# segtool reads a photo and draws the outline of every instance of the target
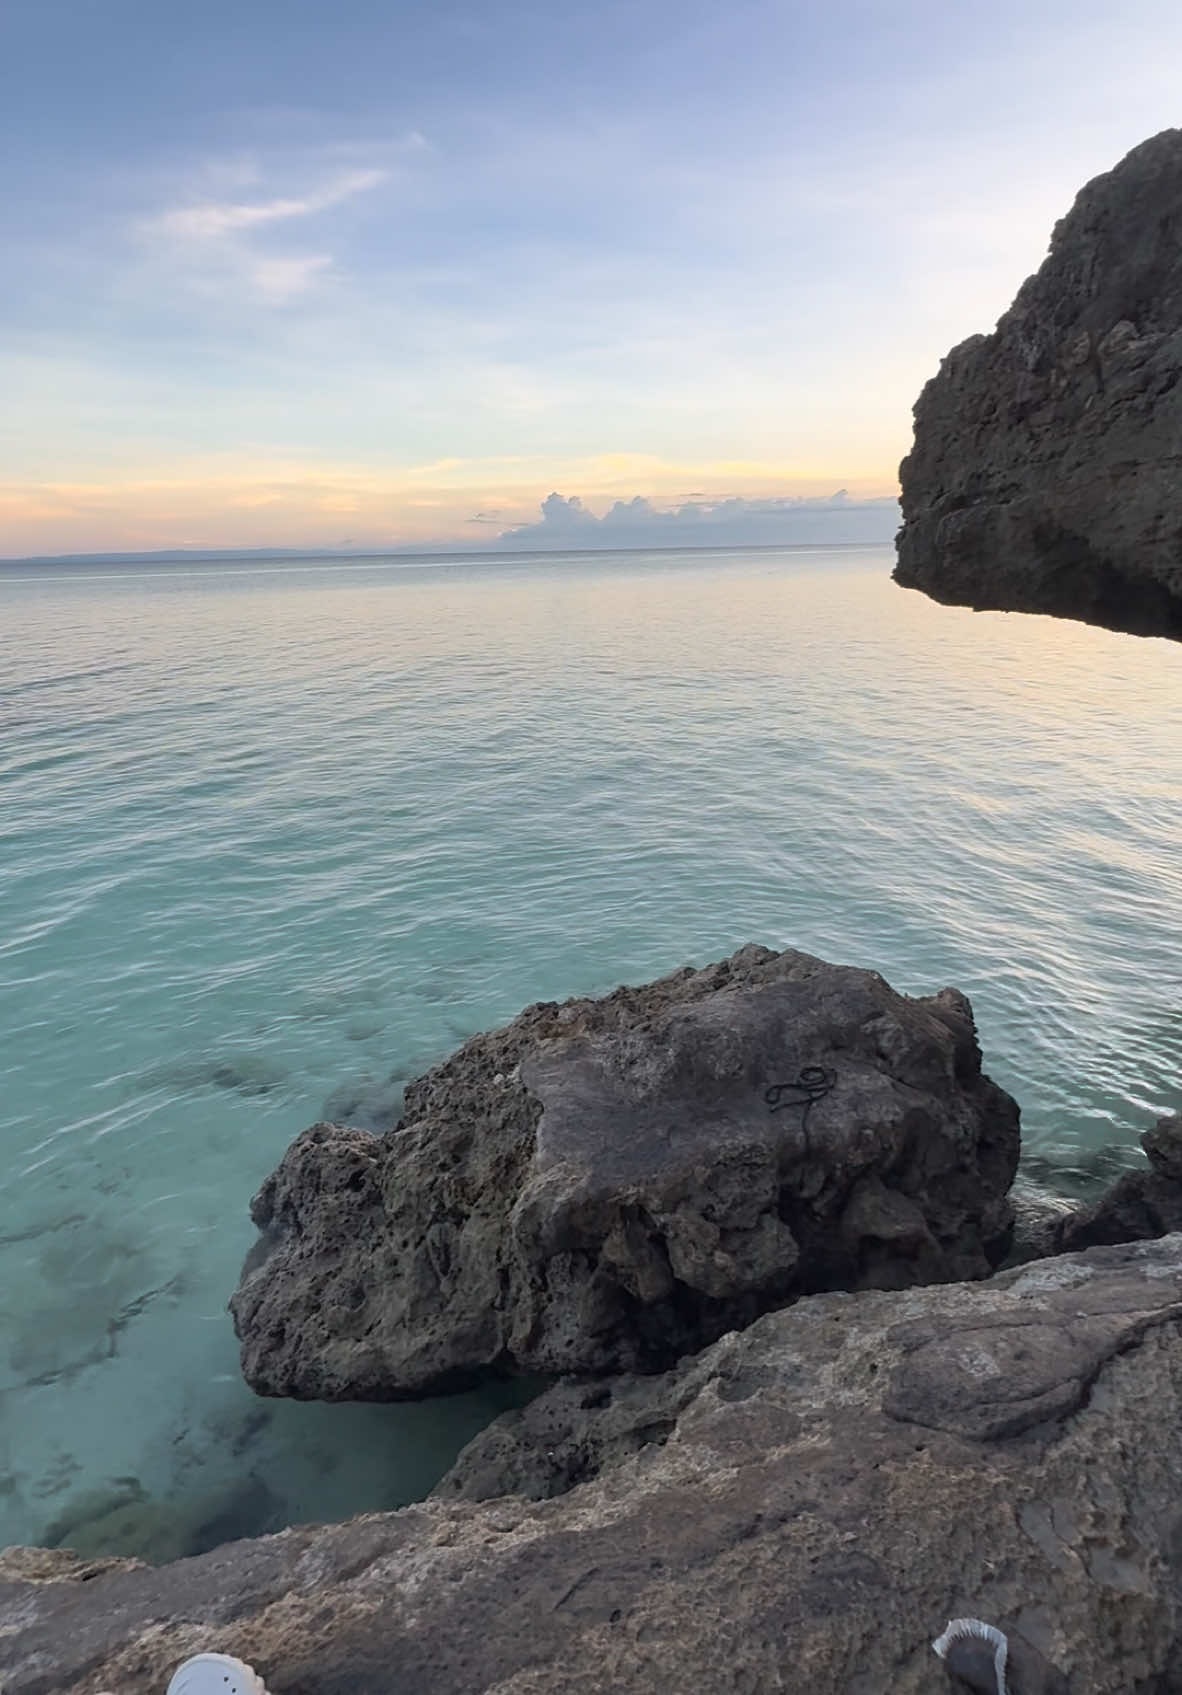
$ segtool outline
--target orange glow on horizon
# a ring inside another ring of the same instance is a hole
[[[617,499],[647,498],[662,509],[729,499],[827,498],[843,487],[852,500],[891,497],[897,492],[892,474],[827,472],[821,467],[734,460],[681,464],[646,455],[618,453],[579,459],[442,460],[418,466],[383,467],[265,462],[247,466],[222,459],[184,463],[138,475],[105,476],[84,480],[0,483],[0,557],[92,551],[254,547],[391,547],[446,542],[470,546],[495,539],[502,531],[538,520],[540,503],[553,491],[576,496],[598,517]]]

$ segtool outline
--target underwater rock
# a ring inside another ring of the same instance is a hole
[[[403,1510],[234,1544],[174,1566],[37,1582],[0,1560],[0,1681],[7,1695],[160,1695],[177,1663],[200,1650],[235,1654],[255,1666],[274,1695],[556,1695],[652,1695],[652,1691],[806,1689],[817,1695],[934,1695],[953,1686],[930,1644],[946,1620],[979,1616],[1005,1634],[1014,1695],[1047,1695],[1064,1687],[1094,1695],[1166,1695],[1175,1690],[1182,1577],[1177,1479],[1182,1473],[1182,1236],[1038,1262],[981,1283],[809,1297],[721,1340],[664,1377],[583,1388],[578,1416],[568,1387],[500,1428],[510,1436],[493,1461],[513,1488],[527,1475],[547,1494],[547,1444],[584,1444],[583,1480],[554,1499],[434,1499]],[[481,1437],[457,1467],[459,1485],[476,1476]],[[1028,1665],[1055,1675],[1045,1684],[1019,1682]]]
[[[338,1085],[327,1098],[322,1109],[322,1120],[380,1134],[392,1129],[402,1108],[403,1098],[403,1075],[398,1071],[380,1083],[369,1075]]]
[[[152,1067],[143,1074],[143,1083],[149,1087],[165,1087],[172,1091],[187,1093],[214,1088],[248,1097],[265,1096],[285,1088],[290,1076],[283,1065],[265,1052],[235,1049],[216,1053],[203,1052],[199,1055],[166,1061]]]
[[[324,1399],[394,1399],[450,1391],[494,1373],[594,1373],[658,1369],[799,1294],[824,1288],[889,1288],[988,1275],[1007,1250],[1019,1134],[1017,1105],[983,1074],[969,1002],[953,989],[915,1000],[898,994],[876,973],[749,945],[724,962],[595,999],[533,1005],[505,1028],[473,1038],[444,1064],[407,1086],[404,1121],[386,1138],[325,1124],[300,1135],[252,1204],[261,1235],[231,1302],[246,1380],[260,1393]]]
[[[1182,1229],[1182,1114],[1165,1116],[1139,1138],[1149,1160],[1148,1169],[1126,1172],[1092,1204],[1071,1212],[1062,1222],[1056,1242],[1060,1251],[1149,1239]]]
[[[990,334],[974,336],[952,350],[916,401],[914,446],[900,468],[902,513],[895,580],[948,604],[1059,615],[1134,633],[1182,639],[1182,501],[1177,473],[1182,439],[1182,130],[1168,130],[1135,148],[1119,165],[1088,183],[1053,232],[1049,255]]]
[[[1099,1151],[1091,1157],[1092,1170],[1083,1173],[1078,1165],[1065,1172],[1046,1161],[1027,1160],[1010,1194],[1015,1216],[1013,1239],[1002,1269],[1065,1252],[1156,1238],[1182,1229],[1182,1113],[1163,1117],[1139,1139],[1149,1162],[1129,1166],[1135,1154],[1123,1147]],[[1081,1175],[1089,1178],[1090,1199],[1068,1198],[1054,1189],[1077,1183]],[[1101,1172],[1116,1173],[1115,1180],[1095,1194]],[[1027,1172],[1034,1165],[1044,1180],[1033,1183]]]
[[[1081,1206],[1095,1201],[1107,1188],[1128,1171],[1141,1168],[1141,1159],[1137,1151],[1122,1138],[1114,1142],[1088,1146],[1058,1147],[1045,1152],[1024,1148],[1015,1188],[1022,1187],[1048,1198],[1065,1202],[1070,1206]]]
[[[135,1478],[120,1479],[112,1489],[91,1491],[73,1500],[45,1530],[46,1539],[52,1549],[68,1547],[75,1555],[101,1564],[106,1558],[124,1556],[156,1565],[209,1551],[227,1541],[260,1534],[282,1520],[281,1503],[258,1477],[248,1476],[239,1481],[189,1495],[153,1498]]]
[[[1014,1228],[1011,1246],[1001,1269],[1006,1269],[1056,1254],[1060,1251],[1062,1233],[1066,1222],[1077,1210],[1072,1201],[1030,1180],[1021,1173],[1009,1194],[1014,1213]]]

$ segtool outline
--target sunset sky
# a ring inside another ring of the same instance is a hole
[[[847,507],[893,494],[916,392],[952,343],[996,321],[1080,185],[1148,135],[1182,119],[1182,6],[1168,0],[995,0],[989,7],[934,0],[607,0],[571,7],[525,0],[204,0],[5,0],[0,10],[0,397],[0,555],[185,546],[378,546],[442,540],[473,546],[536,519],[550,491],[582,500],[585,518],[634,497],[699,514],[730,498],[736,525],[845,489]]]

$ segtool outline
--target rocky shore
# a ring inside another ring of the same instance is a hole
[[[412,1400],[498,1379],[540,1376],[549,1386],[470,1442],[429,1500],[400,1511],[236,1541],[160,1566],[34,1548],[0,1554],[0,1690],[5,1695],[161,1695],[177,1663],[207,1649],[241,1656],[277,1695],[513,1695],[804,1690],[820,1695],[1179,1695],[1182,1679],[1182,1114],[1164,1118],[1141,1139],[1148,1161],[1085,1204],[1018,1187],[1019,1107],[984,1071],[970,1004],[955,988],[909,998],[873,972],[750,944],[719,963],[600,998],[533,1005],[406,1087],[403,1119],[386,1132],[323,1122],[298,1138],[251,1205],[259,1235],[231,1304],[246,1380],[262,1395],[331,1400]],[[998,331],[955,349],[918,402],[915,449],[904,465],[898,580],[949,602],[1061,613],[1139,633],[1182,636],[1182,573],[1175,482],[1182,445],[1182,132],[1169,131],[1085,189]],[[932,1650],[948,1619],[981,1618],[1005,1634],[1006,1673]]]
[[[449,1695],[698,1689],[930,1692],[961,1686],[930,1645],[950,1617],[982,1617],[1007,1635],[1010,1693],[1174,1691],[1182,1599],[1182,1233],[1182,1147],[1182,1119],[1165,1119],[1143,1139],[1150,1162],[1088,1207],[1014,1198],[1019,1111],[983,1071],[969,1002],[950,989],[920,999],[899,995],[874,973],[750,945],[721,963],[593,1000],[534,1006],[409,1086],[404,1120],[386,1135],[321,1124],[299,1138],[253,1204],[261,1234],[233,1303],[247,1376],[265,1393],[402,1398],[501,1373],[545,1371],[558,1379],[521,1411],[504,1414],[470,1444],[427,1502],[397,1512],[240,1541],[160,1567],[32,1549],[0,1556],[0,1685],[7,1695],[156,1695],[188,1654],[220,1649],[255,1664],[274,1695]]]
[[[556,1691],[779,1690],[932,1695],[955,1686],[929,1644],[951,1616],[984,1616],[1009,1636],[1012,1693],[1162,1694],[1178,1689],[1182,1505],[1182,1236],[1156,1241],[1040,1261],[976,1284],[813,1296],[764,1317],[661,1376],[561,1386],[476,1440],[432,1500],[400,1512],[243,1542],[157,1569],[30,1551],[0,1560],[0,1674],[7,1695],[159,1695],[177,1661],[217,1648],[251,1660],[275,1695],[555,1695]]]

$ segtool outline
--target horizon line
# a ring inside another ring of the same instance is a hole
[[[593,554],[751,552],[786,551],[836,551],[894,546],[893,539],[870,541],[746,542],[674,543],[601,546],[592,541],[550,546],[535,546],[515,549],[491,547],[479,548],[427,543],[421,546],[406,544],[363,551],[359,550],[292,548],[181,548],[129,551],[106,550],[82,553],[46,555],[0,555],[0,566],[134,563],[141,562],[164,564],[244,559],[321,559],[345,562],[397,557],[451,559],[476,557],[506,559],[586,553]]]

